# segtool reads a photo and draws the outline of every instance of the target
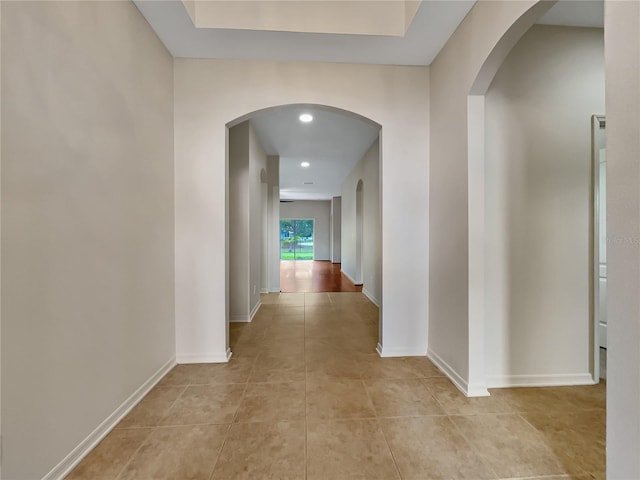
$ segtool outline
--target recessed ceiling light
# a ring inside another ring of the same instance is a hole
[[[312,115],[308,113],[304,113],[299,116],[299,120],[304,123],[308,123],[312,121],[313,120],[313,116]]]
[[[300,163],[301,167],[302,167],[306,168],[310,166],[310,163],[306,161],[304,161]]]

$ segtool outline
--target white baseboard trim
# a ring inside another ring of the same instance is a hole
[[[490,396],[490,394],[487,388],[488,388],[486,384],[479,384],[467,383],[467,397],[483,397]]]
[[[116,426],[118,422],[132,410],[144,397],[176,364],[176,358],[171,358],[157,371],[148,379],[128,398],[95,429],[58,464],[44,476],[42,480],[60,480],[70,473],[91,450]]]
[[[363,282],[358,282],[345,271],[341,269],[341,273],[345,275],[355,286],[363,285]]]
[[[465,396],[470,397],[488,396],[490,395],[485,385],[469,384],[458,372],[439,356],[437,353],[430,349],[427,350],[427,356],[451,381]]]
[[[603,323],[599,323],[599,336],[600,344],[599,346],[603,348],[607,348],[607,324]]]
[[[581,374],[562,374],[540,375],[487,375],[487,383],[489,388],[527,387],[561,386],[582,385],[594,385],[593,376],[589,373],[583,373]]]
[[[262,304],[260,299],[248,315],[244,314],[240,314],[238,315],[234,314],[230,314],[229,318],[229,322],[234,323],[250,323],[255,315],[258,311]]]
[[[374,297],[372,293],[367,290],[367,289],[363,287],[362,292],[367,298],[379,308],[380,308],[380,302]]]
[[[261,300],[259,300],[252,310],[249,317],[249,322],[251,322],[258,311],[262,305]]]
[[[178,354],[175,361],[179,364],[210,363],[224,363],[228,362],[231,357],[232,353],[229,347],[225,353],[217,354],[204,353],[198,354]]]
[[[393,357],[426,356],[426,349],[418,347],[409,347],[393,348],[383,347],[378,343],[376,349],[380,357]]]
[[[270,291],[266,288],[261,288],[260,291],[261,294],[268,294],[269,292]]]

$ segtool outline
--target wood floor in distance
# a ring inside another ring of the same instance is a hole
[[[284,260],[280,262],[280,284],[281,292],[288,293],[311,292],[362,292],[362,286],[355,286],[341,271],[341,264],[335,264],[328,261],[294,260]]]

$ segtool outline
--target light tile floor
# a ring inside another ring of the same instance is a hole
[[[499,479],[526,478],[600,480],[605,479],[605,384],[596,386],[492,390],[492,397],[466,398],[425,358],[379,358],[375,351],[378,335],[378,309],[359,292],[263,295],[263,305],[252,323],[230,325],[230,342],[234,355],[228,364],[181,365],[174,368],[71,473],[67,479],[110,480],[228,480],[244,479],[373,480]]]

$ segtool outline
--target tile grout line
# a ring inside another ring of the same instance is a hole
[[[377,427],[380,431],[386,444],[392,458],[393,463],[398,477],[401,480],[403,479],[398,463],[390,443],[379,420],[383,418],[378,416],[378,414],[374,405],[375,422]],[[364,380],[362,380],[365,390],[373,406],[373,400],[372,402],[368,389]]]
[[[403,478],[401,473],[394,453],[383,429],[379,421],[383,417],[379,417],[369,391],[366,384],[365,380],[361,378],[360,382],[361,381],[366,393],[368,399],[372,407],[374,414],[374,419],[376,426],[380,431],[386,444],[392,459],[395,469],[397,475],[400,480]]]
[[[129,457],[117,474],[113,478],[113,480],[118,480],[135,457],[143,447],[149,440],[155,431],[160,427],[159,423],[161,423],[168,414],[170,410],[176,403],[181,397],[188,388],[189,384],[182,386],[183,388],[181,392],[166,410],[164,415],[157,423],[159,424],[148,427],[137,427],[140,428],[151,428],[151,431],[140,445]],[[163,378],[169,373],[168,371]],[[143,399],[147,397],[148,393]],[[113,429],[117,428],[117,426]]]
[[[450,415],[448,415],[447,418],[450,423],[454,426],[454,428],[460,435],[478,458],[481,463],[487,467],[489,471],[493,473],[495,480],[500,478],[497,473],[494,469],[483,457],[471,441],[467,437],[462,431],[460,427],[454,422]]]
[[[303,338],[303,350],[304,374],[304,407],[305,411],[304,420],[304,476],[305,480],[307,480],[308,472],[307,473],[308,455],[308,436],[307,401],[307,370],[306,337],[306,294],[304,294],[303,330],[304,335]]]
[[[113,480],[118,480],[122,475],[128,466],[132,461],[132,460],[138,453],[147,442],[156,429],[158,427],[151,427],[151,431],[140,445],[131,455],[120,470],[119,470],[118,474],[113,477]]]
[[[216,455],[215,461],[213,464],[210,475],[208,476],[209,480],[212,480],[215,472],[215,469],[220,458],[225,445],[229,436],[230,431],[233,424],[234,423],[230,423],[227,427],[227,431],[226,432],[222,443],[218,450],[217,454]]]
[[[233,417],[227,428],[223,441],[217,453],[215,461],[213,464],[211,472],[208,478],[212,480],[215,472],[215,469],[220,458],[227,441],[229,437],[230,431],[238,415],[240,408],[248,390],[249,382],[257,361],[257,356],[253,361],[250,371],[245,382],[245,387]]]
[[[535,412],[517,412],[516,415],[523,420],[523,421],[537,432],[539,431],[537,427],[530,422],[523,414],[530,413],[537,413]],[[593,477],[592,472],[588,472],[582,469],[581,465],[579,468],[583,471],[576,475],[588,475]],[[564,473],[560,475],[575,475],[570,473]],[[557,459],[557,455],[553,451],[553,457]],[[567,428],[577,434],[577,432],[569,427]],[[539,413],[548,417],[549,415],[541,412]],[[561,466],[565,466],[561,462]]]
[[[186,391],[192,384],[190,381],[187,385],[183,385],[182,388],[183,388],[179,395],[176,398],[171,404],[165,411],[163,416],[159,420],[157,425],[154,425],[154,427],[160,427],[163,420],[168,417],[169,413],[171,410],[177,403],[182,397]]]

